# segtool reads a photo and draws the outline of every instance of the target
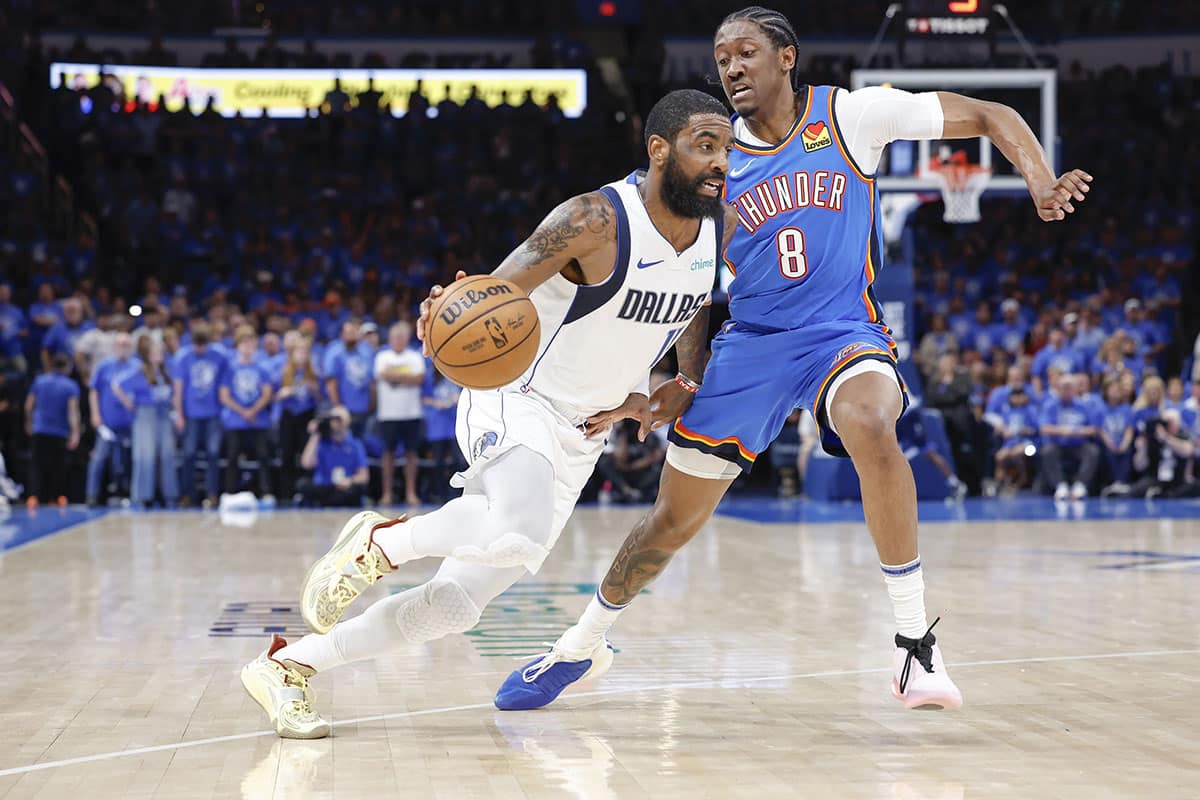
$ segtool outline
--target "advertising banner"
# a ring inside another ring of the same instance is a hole
[[[226,117],[241,116],[302,117],[321,107],[338,78],[342,89],[351,99],[367,89],[369,79],[373,77],[375,90],[381,93],[380,106],[389,108],[395,117],[407,114],[409,99],[420,83],[422,94],[432,107],[448,97],[461,105],[474,89],[489,108],[500,104],[504,92],[510,105],[519,105],[528,91],[537,105],[543,105],[554,94],[565,117],[579,117],[587,103],[586,73],[579,69],[454,69],[245,69],[153,67],[132,65],[105,65],[102,72],[126,100],[157,104],[161,96],[170,112],[188,105],[197,114],[212,100],[215,110]],[[56,89],[63,80],[69,88],[94,88],[101,80],[101,68],[93,64],[54,62],[50,68],[50,85]]]

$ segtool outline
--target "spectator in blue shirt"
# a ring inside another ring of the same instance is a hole
[[[0,282],[0,356],[5,356],[12,360],[15,369],[23,373],[26,369],[24,354],[29,335],[29,326],[27,318],[21,309],[11,303],[11,285],[6,282]]]
[[[89,404],[92,426],[96,433],[95,441],[88,465],[86,493],[88,505],[96,505],[99,501],[101,484],[106,468],[111,467],[113,480],[119,484],[126,476],[127,454],[131,441],[133,418],[128,409],[121,402],[113,390],[113,379],[122,374],[137,361],[132,356],[132,339],[128,333],[118,332],[113,339],[113,356],[100,361],[92,372],[89,383]]]
[[[279,495],[285,499],[293,496],[299,475],[299,459],[307,433],[308,423],[312,420],[320,394],[319,380],[313,361],[310,341],[307,337],[296,335],[287,351],[288,360],[282,371],[277,399],[280,407],[279,430],[279,443],[281,462]]]
[[[1070,375],[1063,375],[1058,386],[1058,395],[1048,399],[1042,410],[1040,421],[1042,467],[1047,483],[1056,487],[1054,494],[1056,500],[1084,499],[1099,463],[1100,451],[1093,439],[1096,433],[1095,419],[1091,410],[1080,400],[1077,379]],[[1069,477],[1066,469],[1068,465],[1075,466]]]
[[[42,360],[45,367],[49,370],[52,356],[65,353],[74,362],[75,344],[80,337],[95,325],[84,318],[82,305],[78,298],[71,297],[62,302],[63,320],[55,324],[47,333],[42,343]]]
[[[131,488],[131,499],[135,508],[144,508],[154,501],[156,493],[160,493],[167,507],[174,507],[179,497],[175,439],[171,419],[173,404],[173,381],[165,362],[165,349],[162,343],[151,337],[143,337],[137,340],[138,361],[112,380],[114,394],[133,415],[132,438],[133,474]]]
[[[360,324],[354,320],[348,320],[342,327],[340,348],[330,347],[326,355],[326,388],[331,404],[345,406],[352,416],[352,432],[357,436],[361,436],[368,420],[373,402],[374,383],[373,378],[374,355],[366,344],[360,341]]]
[[[995,455],[994,480],[1003,492],[1015,492],[1028,482],[1025,469],[1029,456],[1029,448],[1035,444],[1039,421],[1030,397],[1022,386],[1017,386],[1009,392],[996,429],[1001,444]]]
[[[1165,391],[1165,385],[1162,379],[1152,374],[1143,381],[1140,392],[1132,407],[1133,421],[1137,434],[1143,434],[1147,421],[1161,418],[1167,406]]]
[[[1130,405],[1126,400],[1119,379],[1114,378],[1107,381],[1104,386],[1105,405],[1100,415],[1099,424],[1099,437],[1102,444],[1111,482],[1103,491],[1103,494],[1124,493],[1128,492],[1134,434],[1133,413]]]
[[[197,497],[195,476],[197,452],[202,446],[206,454],[205,504],[212,505],[220,492],[219,467],[222,439],[219,390],[228,366],[228,359],[212,341],[212,329],[206,321],[198,320],[192,326],[190,347],[182,348],[174,358],[174,393],[175,425],[183,434],[181,493],[187,504]]]
[[[437,493],[444,493],[452,473],[458,470],[460,460],[456,438],[456,427],[457,409],[461,388],[447,379],[435,369],[431,361],[427,360],[425,378],[422,396],[425,438],[429,445],[434,473],[430,484]]]
[[[968,334],[961,341],[964,350],[973,350],[981,354],[986,359],[990,359],[990,354],[993,348],[1000,345],[992,320],[991,307],[985,302],[980,302],[976,309],[975,320]]]
[[[1063,319],[1063,326],[1066,330],[1071,343],[1083,356],[1089,362],[1095,357],[1107,337],[1106,333],[1101,324],[1099,313],[1093,309],[1085,309],[1082,314],[1070,313],[1066,314]]]
[[[222,414],[226,460],[225,491],[235,493],[240,490],[239,461],[242,454],[250,452],[258,463],[257,478],[260,499],[273,500],[270,491],[270,457],[268,436],[270,407],[274,392],[270,371],[257,359],[258,339],[252,327],[246,325],[239,327],[235,335],[236,354],[224,374],[219,393],[223,407]]]
[[[287,361],[287,354],[282,346],[281,339],[277,333],[269,331],[262,336],[260,358],[270,374],[274,383],[278,384]]]
[[[41,501],[65,505],[67,501],[67,451],[75,451],[80,441],[79,386],[69,377],[73,364],[68,356],[61,354],[52,359],[52,371],[43,373],[36,378],[25,401],[26,431],[32,438],[32,465],[29,504],[34,507]]]
[[[1002,319],[993,326],[996,346],[1000,347],[1011,355],[1016,356],[1024,351],[1025,341],[1029,328],[1027,323],[1020,316],[1020,303],[1011,297],[1001,303]]]
[[[1120,328],[1134,343],[1134,354],[1145,363],[1155,363],[1165,348],[1166,343],[1161,332],[1155,323],[1147,320],[1141,303],[1136,297],[1126,301],[1124,305],[1125,319]]]
[[[1036,402],[1040,399],[1032,386],[1027,383],[1025,370],[1022,366],[1012,365],[1006,369],[1006,383],[993,389],[988,397],[984,413],[984,421],[988,423],[1002,439],[1003,417],[1007,410],[1011,393],[1018,390],[1024,391],[1031,404]]]
[[[1054,328],[1050,331],[1047,344],[1038,351],[1034,357],[1032,367],[1033,376],[1037,378],[1043,388],[1047,385],[1047,371],[1053,367],[1064,373],[1077,373],[1085,367],[1083,359],[1079,351],[1068,343],[1065,331],[1059,328]]]
[[[32,324],[32,340],[29,352],[34,355],[41,347],[46,334],[53,326],[62,321],[63,317],[62,309],[56,299],[53,285],[49,283],[42,283],[37,290],[37,301],[29,307],[29,317]]]
[[[340,293],[331,289],[324,298],[323,308],[316,315],[316,321],[318,337],[322,340],[331,340],[335,338],[345,322],[349,320],[351,314],[343,305]]]
[[[369,473],[365,448],[350,430],[350,413],[343,407],[335,407],[327,417],[309,422],[309,438],[301,457],[302,468],[313,471],[312,479],[301,484],[299,491],[302,504],[308,506],[360,506],[367,488]]]

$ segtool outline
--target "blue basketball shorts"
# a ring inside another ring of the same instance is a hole
[[[703,383],[689,409],[672,427],[668,440],[679,446],[710,453],[740,466],[747,473],[757,457],[776,438],[793,409],[803,408],[813,412],[825,451],[843,458],[848,454],[826,420],[825,403],[830,387],[843,372],[866,360],[880,361],[896,369],[895,344],[884,327],[870,322],[840,321],[781,331],[759,329],[734,320],[726,325],[712,342],[712,356],[706,368]],[[897,370],[904,407],[908,405],[907,391]]]

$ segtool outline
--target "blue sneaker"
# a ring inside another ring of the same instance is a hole
[[[580,653],[566,653],[553,647],[549,652],[511,673],[499,689],[494,699],[495,706],[501,710],[529,710],[543,707],[553,702],[567,686],[582,680],[598,678],[610,669],[613,658],[613,647],[607,640],[602,640],[590,654],[583,658],[579,658]]]

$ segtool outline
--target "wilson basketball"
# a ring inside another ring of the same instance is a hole
[[[488,275],[477,275],[452,283],[433,305],[428,333],[428,345],[434,364],[447,378],[467,388],[488,389],[504,386],[519,377],[532,363],[540,343],[540,325],[536,309],[524,291],[511,282]]]

